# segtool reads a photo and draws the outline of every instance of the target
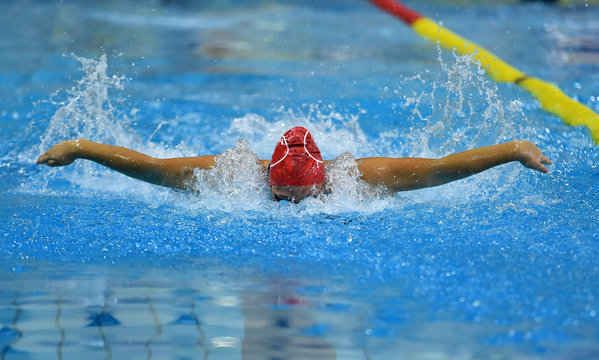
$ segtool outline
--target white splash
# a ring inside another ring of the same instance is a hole
[[[431,74],[420,74],[404,79],[396,93],[402,96],[404,109],[408,110],[411,125],[409,132],[401,135],[406,144],[408,156],[438,158],[457,152],[516,139],[531,139],[535,136],[523,111],[521,102],[504,100],[497,84],[489,79],[478,61],[474,58],[474,54],[462,55],[453,52],[453,61],[445,62],[438,47],[438,61],[442,70],[435,78],[425,80]],[[426,189],[401,194],[413,201],[419,202],[442,201],[468,202],[473,198],[493,197],[512,185],[521,169],[517,166],[507,165],[497,169],[493,169],[464,180],[434,188]],[[402,88],[418,89],[404,95]]]
[[[359,212],[365,214],[381,211],[393,204],[392,194],[381,188],[373,187],[362,180],[357,161],[351,153],[345,152],[326,164],[325,170],[326,176],[326,180],[325,184],[328,191],[326,195],[318,197],[316,204],[311,204],[312,208],[308,211],[317,211],[327,213]]]
[[[224,210],[235,210],[241,208],[247,210],[260,210],[269,199],[267,176],[260,163],[257,154],[250,150],[247,140],[238,140],[235,147],[230,148],[215,157],[215,166],[209,170],[195,169],[197,180],[193,188],[201,202],[202,207]]]
[[[125,77],[116,75],[107,76],[107,60],[106,55],[102,55],[99,60],[84,58],[70,55],[81,63],[81,69],[84,73],[83,79],[77,81],[76,86],[66,91],[67,99],[63,101],[49,100],[55,105],[60,106],[51,119],[48,127],[40,139],[39,152],[45,151],[50,146],[59,141],[76,138],[85,138],[96,141],[117,144],[133,144],[137,143],[135,135],[129,128],[130,118],[113,106],[110,95],[110,90],[123,90]]]
[[[272,120],[267,120],[260,115],[250,114],[234,119],[227,134],[231,143],[237,139],[242,138],[247,139],[262,159],[270,159],[276,143],[284,132],[295,126],[302,126],[307,128],[313,136],[325,160],[332,159],[344,152],[350,152],[356,156],[374,156],[382,149],[388,149],[383,145],[388,145],[390,141],[396,140],[399,135],[395,132],[391,131],[381,134],[380,139],[369,139],[360,126],[360,117],[366,113],[362,108],[351,112],[337,110],[333,105],[313,104],[308,104],[299,109],[280,108],[277,117]]]
[[[442,70],[436,79],[424,80],[422,74],[404,79],[396,93],[403,97],[404,102],[403,107],[410,112],[412,125],[409,133],[404,135],[411,149],[409,155],[434,157],[442,156],[451,152],[460,151],[475,147],[493,144],[531,134],[525,133],[527,121],[518,101],[507,101],[502,98],[497,84],[489,79],[474,54],[460,55],[453,51],[453,62],[444,62],[440,48],[437,59]],[[402,88],[407,84],[417,84],[411,88],[424,88],[420,92],[412,90],[410,94],[404,94]]]

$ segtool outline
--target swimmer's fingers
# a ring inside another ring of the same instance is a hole
[[[540,171],[540,172],[547,173],[549,172],[549,169],[543,164],[549,165],[552,163],[547,157],[541,154],[541,156],[537,157],[533,157],[526,160],[522,162],[522,164],[529,168]]]
[[[538,162],[533,164],[527,165],[529,168],[537,170],[544,173],[548,173],[549,171],[549,169],[540,162]]]
[[[60,157],[57,158],[50,154],[43,154],[45,155],[40,156],[36,162],[36,164],[44,164],[52,167],[61,166],[65,166],[71,164],[74,160],[74,158],[70,158]]]
[[[541,159],[541,163],[544,164],[548,165],[552,165],[552,161],[544,155],[542,155]]]
[[[63,159],[58,159],[58,160],[48,155],[42,155],[36,162],[36,164],[44,164],[53,167],[61,166],[65,166],[70,164],[75,160],[66,161]]]
[[[543,154],[541,154],[540,161],[539,160],[540,169],[543,173],[547,173],[549,171],[547,167],[542,165],[552,165],[552,161],[547,157]]]
[[[56,162],[51,156],[46,153],[42,155],[37,159],[36,164],[45,164],[49,166],[56,166]]]

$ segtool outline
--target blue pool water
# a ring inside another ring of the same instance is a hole
[[[466,58],[441,50],[365,1],[222,1],[204,5],[192,1],[160,2],[0,2],[0,351],[2,359],[595,359],[599,357],[599,151],[584,128],[571,128],[543,110],[529,94],[512,84],[495,84]],[[347,171],[347,153],[335,160],[333,193],[300,204],[276,203],[269,199],[262,174],[250,165],[253,154],[267,159],[282,131],[297,124],[309,127],[326,159],[348,152],[355,156],[442,156],[455,151],[516,139],[532,140],[555,162],[546,176],[511,163],[454,184],[390,196],[366,188]],[[520,70],[558,85],[567,94],[599,112],[599,7],[582,3],[571,6],[494,2],[409,2],[408,4],[463,36],[483,45]],[[144,184],[84,161],[58,170],[34,165],[35,159],[52,144],[76,136],[133,148],[160,158],[227,152],[219,177],[197,174],[199,194],[188,194]]]

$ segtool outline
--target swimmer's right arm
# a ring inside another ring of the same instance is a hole
[[[194,169],[211,169],[215,163],[213,155],[164,159],[155,158],[127,148],[98,143],[83,139],[65,141],[55,145],[39,157],[36,164],[45,164],[49,166],[67,166],[79,158],[90,160],[131,177],[154,184],[188,191],[195,178]]]

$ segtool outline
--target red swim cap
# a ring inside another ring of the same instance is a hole
[[[312,136],[306,128],[302,127],[294,127],[286,132],[277,143],[269,167],[270,186],[304,186],[324,183],[324,164],[319,150]]]

